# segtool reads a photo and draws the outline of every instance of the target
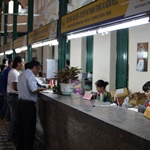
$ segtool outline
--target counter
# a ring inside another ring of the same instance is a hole
[[[84,100],[82,96],[75,94],[70,95],[72,96],[66,96],[54,94],[46,93],[40,93],[39,96],[38,111],[37,130],[36,134],[42,142],[47,150],[101,150],[99,149],[108,150],[119,150],[117,149],[126,150],[145,150],[150,149],[150,120],[147,119],[140,113],[124,109],[120,107],[114,106],[105,106],[93,107],[93,101]]]

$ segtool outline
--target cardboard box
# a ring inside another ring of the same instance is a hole
[[[120,88],[122,89],[118,89],[111,91],[111,96],[113,101],[114,99],[114,94],[118,94],[117,95],[120,105],[122,105],[122,103],[123,103],[125,98],[126,98],[127,95],[128,97],[128,89],[126,88]]]

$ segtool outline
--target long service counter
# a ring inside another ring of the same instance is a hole
[[[83,99],[83,96],[75,94],[73,94],[70,96],[66,96],[48,93],[39,93],[38,111],[37,128],[36,134],[39,139],[43,145],[43,149],[50,150],[150,150],[150,120],[146,119],[143,114],[115,106],[105,106],[93,107],[93,100],[89,101]]]

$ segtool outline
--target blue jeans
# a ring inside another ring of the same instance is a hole
[[[13,94],[9,93],[8,96],[8,100],[7,98],[8,105],[10,109],[10,125],[8,133],[8,139],[15,138],[17,137],[15,137],[16,135],[16,113],[17,109],[18,95],[17,94]]]

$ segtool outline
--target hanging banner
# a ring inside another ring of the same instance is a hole
[[[4,47],[4,51],[11,50],[12,50],[12,42],[5,44]]]
[[[3,47],[1,45],[0,47],[0,53],[4,52],[3,51]]]
[[[40,29],[35,30],[32,32],[28,34],[28,44],[32,44],[38,42],[48,39],[56,39],[57,35],[57,21],[55,21],[53,22],[48,24],[39,28]]]
[[[146,12],[150,11],[150,0],[126,0],[98,0],[94,2],[81,8],[66,15],[62,17],[61,32],[61,33],[65,33],[77,30],[79,30],[87,28],[92,28],[95,26],[99,26],[100,24],[109,23],[114,21],[118,21],[122,19]]]
[[[145,42],[141,43],[137,43],[137,63],[136,70],[140,72],[144,72],[148,71],[148,42]]]
[[[20,47],[28,45],[27,44],[27,40],[26,36],[27,35],[23,36],[15,40],[14,41],[14,47],[15,49]]]

